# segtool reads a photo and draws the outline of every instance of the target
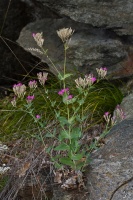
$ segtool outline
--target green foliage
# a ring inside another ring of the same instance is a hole
[[[94,84],[94,87],[90,91],[89,90],[85,99],[82,98],[82,95],[78,95],[78,94],[73,82],[71,85],[72,89],[71,89],[74,96],[77,95],[79,97],[77,101],[69,105],[70,115],[74,112],[79,113],[76,115],[77,123],[82,123],[85,119],[88,121],[92,120],[94,123],[102,121],[102,117],[104,112],[108,111],[112,113],[116,106],[116,105],[121,103],[123,96],[120,90],[115,86],[106,80],[103,80],[98,83]],[[0,138],[4,141],[12,139],[16,139],[22,136],[31,137],[31,133],[38,131],[36,124],[24,107],[26,103],[26,99],[17,99],[17,108],[13,107],[10,102],[12,97],[10,97],[0,100],[0,112],[1,116],[0,121],[1,126],[0,133]],[[61,98],[58,94],[59,89],[54,89],[49,90],[49,95],[48,93],[49,99],[47,97],[47,95],[44,91],[44,88],[40,87],[34,91],[35,98],[31,106],[34,107],[34,114],[41,114],[43,120],[47,119],[47,124],[54,120],[55,114],[53,110],[56,107],[60,117],[59,120],[62,121],[62,125],[66,125],[67,121],[65,121],[66,114],[65,105],[61,102]],[[69,123],[72,123],[74,119],[72,117],[69,119]],[[79,104],[83,106],[79,108]],[[49,100],[50,98],[51,102]]]

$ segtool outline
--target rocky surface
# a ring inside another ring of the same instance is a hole
[[[19,45],[16,41],[18,39],[21,29],[27,25],[27,24],[36,20],[37,19],[41,19],[44,17],[52,17],[56,18],[58,16],[48,9],[49,8],[40,6],[40,2],[33,4],[27,4],[26,2],[18,0],[8,1],[10,0],[3,0],[5,1],[0,1],[0,91],[1,93],[1,89],[5,90],[5,87],[9,87],[13,85],[12,84],[22,80],[25,81],[25,76],[28,77],[30,73],[31,77],[32,76],[36,73],[35,68],[42,68],[47,67],[43,64],[41,64],[40,59],[34,56],[26,51],[21,47]],[[36,11],[34,10],[35,8],[34,6],[36,6]]]
[[[32,3],[33,7],[37,7],[36,6],[35,2],[39,2],[42,6],[47,6],[51,10],[59,15],[62,19],[46,19],[46,18],[42,21],[37,21],[34,23],[30,24],[23,29],[21,33],[18,41],[22,47],[27,48],[28,45],[34,46],[35,44],[29,39],[29,35],[33,31],[40,31],[44,32],[44,37],[46,37],[45,43],[45,47],[49,49],[49,53],[52,58],[56,63],[58,67],[62,70],[62,48],[60,47],[61,43],[55,34],[55,32],[58,28],[69,27],[71,26],[75,30],[75,34],[73,35],[72,40],[68,54],[69,62],[67,66],[68,69],[74,69],[75,71],[79,71],[83,73],[94,72],[96,67],[107,66],[109,69],[109,73],[115,78],[125,77],[129,76],[133,74],[132,61],[133,43],[133,19],[132,15],[133,2],[130,0],[126,1],[122,0],[121,1],[117,0],[108,1],[104,0],[103,1],[95,0],[87,1],[77,0],[79,1],[72,0],[70,4],[70,0],[61,1],[49,0],[51,1],[41,0],[21,0],[28,4]],[[44,61],[48,61],[44,57],[40,57]],[[24,40],[24,35],[27,39],[28,43]],[[50,65],[51,72],[55,73],[51,67]],[[38,54],[31,52],[40,58]],[[60,66],[58,63],[56,62],[60,62]],[[127,62],[130,60],[131,62]]]
[[[24,26],[31,21],[29,16],[27,10],[26,4],[21,2],[17,3],[17,0],[9,2],[10,1],[6,0],[4,1],[0,1],[0,52],[0,64],[1,62],[0,69],[0,85],[4,85],[6,84],[8,85],[15,80],[18,75],[23,74],[23,75],[26,73],[24,63],[21,65],[22,60],[25,61],[27,60],[23,58],[26,57],[29,62],[30,62],[31,55],[26,52],[20,47],[19,47],[15,41],[19,37],[19,33],[23,26]],[[24,57],[22,57],[23,53]],[[21,78],[19,79],[22,79],[22,75]]]
[[[64,27],[72,27],[75,31],[72,37],[69,47],[67,55],[67,69],[75,72],[79,71],[84,73],[94,71],[96,67],[107,66],[110,72],[114,71],[121,67],[115,63],[118,63],[126,57],[127,53],[122,42],[118,39],[111,37],[107,34],[105,30],[99,30],[89,25],[76,22],[70,19],[64,18],[59,19],[50,19],[38,20],[35,22],[31,23],[24,28],[21,32],[18,42],[24,49],[30,48],[28,47],[38,48],[32,36],[32,33],[43,32],[43,36],[45,40],[44,43],[44,48],[48,50],[49,57],[52,59],[58,69],[63,70],[63,62],[64,58],[63,45],[60,39],[57,35],[56,31]],[[44,62],[48,63],[52,72],[55,73],[53,67],[49,61],[45,56],[40,54],[37,52],[32,51],[31,53],[39,57]]]
[[[57,12],[63,15],[68,16],[75,21],[76,21],[93,25],[95,27],[104,27],[105,29],[112,28],[114,29],[117,34],[124,35],[133,35],[133,14],[132,12],[133,8],[133,4],[132,0],[126,0],[128,1],[122,0],[110,0],[112,1],[104,0],[88,0],[90,1],[84,0],[71,0],[71,2],[68,0],[63,1],[61,0],[58,1],[54,0],[48,0],[50,1],[44,0],[37,0],[40,2],[44,5],[48,6]]]
[[[116,200],[121,199],[132,200],[133,198],[133,189],[132,191],[133,183],[133,147],[132,149],[133,143],[133,120],[124,120],[113,128],[108,135],[106,139],[106,145],[104,145],[101,149],[94,153],[93,154],[92,158],[93,160],[91,164],[91,168],[88,169],[88,186],[90,194],[89,200]]]
[[[133,4],[132,0],[125,1],[113,0],[109,1],[103,0],[101,1],[97,0],[85,1],[77,0],[79,1],[72,0],[70,4],[69,0],[62,1],[48,0],[50,1],[42,0],[16,0],[12,1],[6,0],[4,1],[0,1],[0,47],[0,60],[1,64],[0,73],[1,74],[0,81],[0,85],[11,84],[19,80],[23,80],[24,76],[31,72],[36,65],[41,62],[40,55],[36,54],[33,58],[32,54],[27,52],[24,48],[31,47],[35,45],[34,41],[30,37],[32,32],[40,31],[44,31],[45,43],[46,47],[48,47],[50,56],[62,70],[62,51],[61,42],[55,33],[57,29],[70,26],[76,30],[72,38],[71,47],[68,52],[69,62],[67,68],[86,73],[95,71],[95,67],[107,66],[109,72],[114,78],[127,77],[133,74],[133,32],[132,34],[133,26],[133,21],[132,12]],[[19,37],[19,43],[23,48],[19,47],[16,41]],[[45,59],[41,57],[42,61],[48,61]],[[50,71],[54,72],[53,69]]]
[[[125,118],[128,119],[133,119],[133,107],[132,109],[133,101],[133,93],[131,93],[125,97],[124,98],[121,104],[121,108],[122,108],[125,114]]]

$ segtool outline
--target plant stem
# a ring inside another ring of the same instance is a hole
[[[58,70],[53,62],[49,56],[48,57],[47,51],[42,48],[42,50],[52,65],[57,72],[59,74],[60,74],[59,70]]]
[[[64,68],[63,66],[64,72],[64,76],[65,78],[66,68],[66,50],[67,52],[66,44],[64,44]],[[65,79],[63,79],[63,84],[65,89]]]

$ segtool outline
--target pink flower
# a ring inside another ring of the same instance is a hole
[[[61,90],[57,93],[62,96],[64,93],[69,91],[69,88],[65,88]]]
[[[121,120],[125,119],[126,116],[124,112],[120,106],[121,105],[117,105],[115,111],[117,118],[120,118]]]
[[[93,78],[92,76],[91,81],[93,84],[96,80],[96,78],[94,77]]]
[[[34,96],[34,95],[30,96],[27,96],[27,102],[30,103],[33,101],[35,97]]]
[[[107,71],[107,68],[105,67],[101,67],[102,70]]]
[[[36,117],[38,119],[42,118],[41,117],[41,116],[37,114]]]
[[[14,83],[13,88],[22,86],[22,83],[17,83],[19,84],[15,84]]]
[[[18,98],[23,97],[24,97],[24,96],[26,92],[26,86],[24,84],[20,83],[16,84],[13,85],[13,90],[15,94]]]
[[[73,98],[73,95],[68,95],[68,99],[67,97],[68,100]]]
[[[63,95],[63,91],[61,90],[57,93],[62,96]]]
[[[109,114],[109,112],[105,112],[104,115],[104,116],[108,116]]]
[[[40,33],[35,33],[37,34],[33,33],[32,35],[38,46],[42,48],[44,41],[42,34],[42,32]]]
[[[44,86],[45,83],[47,79],[48,73],[44,72],[41,72],[37,73],[37,76],[39,81],[42,86]]]
[[[30,80],[28,84],[31,89],[36,88],[37,88],[37,81],[35,80],[31,80],[31,82]]]
[[[34,33],[32,35],[34,38],[36,34]]]

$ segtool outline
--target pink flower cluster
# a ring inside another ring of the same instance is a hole
[[[57,93],[61,96],[63,96],[65,93],[67,95],[66,100],[69,100],[73,98],[73,95],[70,95],[69,92],[69,88],[65,88],[61,90]]]
[[[39,81],[42,86],[44,86],[45,83],[47,79],[48,73],[44,72],[41,72],[37,73],[37,76]]]
[[[40,119],[41,117],[38,113],[36,116],[36,119]]]
[[[67,100],[68,100],[73,98],[73,95],[68,95]]]
[[[107,71],[107,68],[105,67],[101,67],[102,70]]]
[[[92,85],[97,79],[95,77],[91,77],[93,78],[90,78]]]
[[[38,46],[42,48],[44,42],[44,38],[43,37],[42,32],[40,33],[33,33],[32,35]]]
[[[64,93],[68,93],[69,92],[69,88],[66,88],[61,90],[57,93],[62,96]]]
[[[20,83],[16,84],[13,85],[13,90],[15,94],[18,98],[23,97],[24,97],[24,96],[26,92],[26,86],[24,84]]]
[[[78,88],[82,88],[83,89],[87,87],[90,87],[97,79],[92,75],[94,74],[88,74],[87,76],[86,74],[84,78],[82,78],[80,77],[75,80],[76,84],[77,89]]]
[[[17,83],[19,84],[15,84],[14,83],[13,88],[22,86],[22,83]]]
[[[107,68],[105,67],[101,67],[100,69],[96,68],[96,70],[98,74],[99,77],[103,79],[103,77],[104,79],[107,73]]]
[[[28,84],[30,88],[30,89],[34,89],[37,88],[37,81],[35,80],[31,80],[31,82],[30,80]]]
[[[34,99],[35,98],[33,94],[32,96],[27,96],[27,103],[31,103]]]
[[[121,121],[125,119],[125,114],[120,106],[121,105],[117,105],[112,117],[111,118],[111,114],[109,112],[105,112],[103,118],[104,116],[105,121],[109,124],[110,122],[112,126],[116,124],[116,123]]]

